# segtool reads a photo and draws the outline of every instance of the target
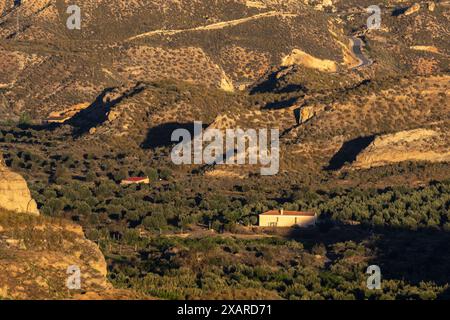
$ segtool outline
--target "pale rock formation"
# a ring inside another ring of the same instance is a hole
[[[246,2],[246,6],[251,8],[266,9],[267,7],[267,5],[263,2],[261,1],[249,0],[247,1]]]
[[[111,111],[107,113],[107,117],[109,122],[112,122],[117,119],[120,115],[121,114],[120,111],[112,111],[114,110]]]
[[[89,107],[90,103],[88,102],[84,102],[86,103],[82,103],[74,105],[64,110],[60,111],[55,111],[50,113],[47,118],[47,122],[52,123],[63,123],[73,117],[81,111]]]
[[[404,14],[407,16],[408,15],[414,14],[415,13],[419,11],[421,7],[419,3],[417,3],[415,4],[409,8],[408,9]]]
[[[32,198],[26,182],[22,176],[9,170],[3,162],[1,155],[0,158],[0,208],[10,211],[20,213],[28,213],[30,214],[39,215],[39,213],[36,202]]]
[[[376,137],[370,145],[358,155],[356,160],[352,165],[353,168],[362,169],[386,165],[406,161],[417,161],[440,162],[445,162],[450,161],[450,157],[449,134],[438,129],[434,130],[430,129],[414,129]]]
[[[232,81],[222,70],[222,77],[221,81],[220,86],[221,89],[227,92],[234,92],[234,86]]]
[[[0,251],[9,253],[6,255],[0,255],[0,299],[84,299],[138,299],[138,295],[131,291],[114,289],[107,279],[107,264],[98,246],[86,238],[81,227],[71,222],[42,216],[29,216],[26,220],[16,214],[0,210]],[[73,266],[80,270],[81,289],[68,289],[67,284],[71,274],[67,270]]]
[[[303,107],[301,110],[301,123],[303,123],[307,121],[313,117],[314,115],[314,107],[310,106],[306,107]]]
[[[439,49],[437,47],[433,46],[428,46],[418,45],[416,46],[410,46],[411,49],[421,51],[425,51],[435,53],[439,53]]]
[[[323,11],[325,8],[329,7],[333,9],[334,9],[333,5],[333,1],[331,0],[322,0],[321,3],[316,4],[315,9],[321,11]]]
[[[6,0],[0,0],[0,17],[5,9],[6,5]]]
[[[317,58],[299,49],[294,49],[291,53],[283,58],[281,65],[283,66],[302,65],[308,68],[315,69],[324,72],[337,72],[337,65],[335,61],[324,59]]]

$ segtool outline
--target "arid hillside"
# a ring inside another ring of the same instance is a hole
[[[138,295],[126,290],[115,290],[106,278],[107,267],[104,257],[96,244],[86,239],[80,226],[64,220],[7,212],[0,208],[0,265],[3,272],[0,276],[0,299],[137,299]],[[68,273],[69,266],[76,266],[80,269],[81,281],[81,289],[68,290],[67,281],[72,273]]]
[[[291,90],[296,86],[322,89],[340,87],[346,84],[355,84],[365,79],[402,73],[430,74],[447,70],[449,59],[445,38],[449,36],[447,6],[439,2],[431,9],[424,1],[419,10],[407,16],[400,9],[413,5],[403,1],[398,4],[391,2],[382,9],[382,28],[378,30],[366,30],[367,13],[362,5],[355,5],[352,10],[338,2],[332,6],[322,5],[329,2],[259,1],[221,0],[206,4],[202,1],[131,1],[124,5],[122,1],[82,1],[78,4],[82,11],[82,30],[69,30],[66,25],[68,1],[22,1],[20,6],[12,7],[12,1],[5,1],[0,30],[0,54],[2,67],[0,71],[0,108],[7,118],[16,119],[26,112],[38,121],[44,119],[52,112],[60,112],[80,103],[92,102],[106,88],[124,85],[130,86],[139,81],[178,80],[229,91],[250,89],[259,91],[274,87],[280,90]],[[362,37],[367,54],[374,62],[373,66],[353,71],[359,60],[351,50],[351,37]]]
[[[331,72],[341,67],[347,50],[348,38],[341,28],[335,27],[335,19],[311,6],[295,2],[284,4],[275,2],[261,7],[250,1],[219,0],[206,5],[204,1],[131,1],[124,5],[122,1],[82,1],[78,4],[82,11],[82,30],[69,30],[66,26],[68,1],[22,1],[21,5],[5,10],[1,19],[0,40],[0,56],[4,66],[1,70],[2,103],[0,109],[11,119],[28,112],[35,119],[44,119],[51,111],[61,111],[76,104],[91,101],[106,88],[130,84],[140,81],[157,81],[167,79],[189,82],[227,91],[244,90],[251,87],[258,80],[265,77],[286,62],[305,64],[309,68],[320,68],[320,61],[331,61]],[[300,51],[312,59],[313,63],[297,58],[285,59]]]
[[[12,172],[0,162],[0,267],[3,272],[0,276],[0,299],[81,299],[85,298],[94,299],[129,299],[138,297],[131,292],[124,290],[115,290],[107,280],[107,264],[100,250],[96,244],[86,239],[83,230],[80,226],[66,220],[40,216],[35,203],[31,196],[25,180],[18,174]],[[73,274],[74,270],[69,273],[68,269],[74,266],[80,271],[81,288],[69,288],[67,285],[69,277]]]
[[[444,1],[388,1],[381,5],[381,28],[372,30],[366,26],[368,3],[336,1],[265,1],[219,0],[206,3],[202,1],[132,1],[125,4],[120,1],[80,1],[82,26],[80,30],[69,30],[66,25],[68,1],[23,1],[15,7],[12,1],[3,1],[0,38],[1,74],[0,83],[0,109],[3,121],[30,121],[46,130],[45,123],[49,122],[61,137],[67,135],[81,143],[88,141],[121,141],[143,150],[170,146],[170,133],[178,127],[189,128],[194,121],[202,121],[206,125],[224,129],[231,126],[277,128],[281,130],[283,167],[288,171],[314,163],[315,170],[343,167],[343,163],[332,165],[349,144],[373,137],[405,130],[424,129],[437,126],[445,131],[448,126],[448,79],[449,49],[445,39],[449,36],[448,3]],[[357,156],[352,154],[346,161]]]
[[[403,79],[395,83],[388,80],[381,82],[371,82],[348,91],[345,95],[339,93],[331,97],[328,101],[312,100],[304,107],[312,116],[302,125],[290,132],[286,139],[294,139],[294,143],[290,145],[290,151],[286,154],[295,155],[299,162],[311,160],[318,166],[326,166],[327,161],[331,168],[341,168],[345,162],[352,162],[354,157],[367,146],[364,142],[370,143],[376,135],[393,133],[405,130],[433,128],[444,131],[444,136],[437,137],[436,144],[427,145],[431,149],[438,149],[445,153],[449,147],[448,140],[445,136],[448,132],[450,107],[449,98],[448,76],[436,76],[434,77],[415,77]],[[410,151],[415,150],[412,145]],[[442,144],[443,148],[438,146]]]
[[[0,0],[0,152],[5,158],[0,164],[0,270],[0,299],[142,298],[185,299],[207,298],[360,299],[420,299],[448,297],[448,238],[450,227],[450,72],[450,5],[449,1],[390,0],[378,2],[380,25],[374,29],[368,24],[370,0],[78,0],[80,29],[68,28],[67,18],[76,19],[76,11],[67,13],[71,0]],[[171,156],[177,141],[171,141],[174,131],[203,136],[193,128],[197,122],[223,136],[226,130],[278,130],[279,146],[269,152],[279,169],[274,176],[260,175],[262,164],[223,165],[221,155],[248,155],[250,150],[265,152],[251,137],[241,147],[219,141],[213,161],[178,164]],[[317,229],[298,232],[296,228],[278,232],[259,228],[258,216],[265,212],[282,210],[318,213]],[[365,269],[372,261],[386,268],[387,289],[377,294],[364,287]],[[78,265],[82,272],[83,290],[71,291],[65,287],[67,265]]]

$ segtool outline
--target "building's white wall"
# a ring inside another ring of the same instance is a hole
[[[259,226],[265,227],[274,226],[272,225],[274,222],[276,227],[289,227],[297,225],[305,227],[310,225],[314,225],[316,221],[316,216],[303,216],[281,215],[259,215]]]
[[[121,185],[125,185],[140,184],[149,184],[150,182],[150,181],[148,178],[140,181],[135,182],[133,181],[127,181],[125,180],[121,181]]]

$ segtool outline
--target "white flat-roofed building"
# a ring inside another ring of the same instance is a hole
[[[315,225],[317,220],[317,214],[313,212],[289,211],[282,210],[273,210],[265,212],[259,215],[259,227],[291,227],[296,226],[305,227]]]

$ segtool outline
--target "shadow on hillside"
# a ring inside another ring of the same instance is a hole
[[[330,247],[339,242],[353,241],[357,243],[368,240],[370,249],[376,254],[368,263],[380,266],[383,278],[404,280],[411,284],[418,285],[423,281],[432,281],[439,285],[443,285],[450,282],[450,241],[450,233],[445,231],[431,228],[412,230],[403,228],[385,227],[377,227],[373,228],[369,225],[350,225],[338,224],[329,228],[293,229],[289,237],[303,243],[307,249],[317,244],[323,243],[328,249],[328,256],[332,261],[335,257],[331,256]],[[450,298],[450,289],[440,295],[439,298]]]
[[[361,88],[370,86],[372,84],[372,80],[370,79],[364,79],[364,80],[360,82],[353,86],[347,88],[343,91],[355,90]]]
[[[133,88],[124,92],[118,92],[116,88],[108,88],[102,91],[102,92],[91,105],[77,114],[72,118],[66,122],[73,127],[73,136],[76,138],[86,133],[91,129],[105,122],[108,118],[108,114],[112,108],[124,100],[133,96],[144,90],[145,86],[138,84]]]
[[[104,102],[105,98],[109,93],[113,92],[113,88],[108,88],[102,91],[102,92],[91,105],[74,116],[74,117],[67,121],[73,128],[73,135],[76,137],[80,136],[89,131],[93,127],[104,122],[107,118],[107,114],[111,108],[111,104]]]
[[[342,168],[346,163],[351,163],[356,160],[357,155],[366,148],[374,141],[375,136],[371,135],[373,136],[361,137],[345,142],[341,148],[331,159],[328,166],[324,169],[329,170],[338,170]]]
[[[18,128],[25,131],[30,130],[30,129],[36,131],[53,131],[58,128],[61,127],[61,124],[56,123],[52,123],[46,124],[47,123],[39,124],[32,124],[25,123],[21,124],[18,124],[17,127]]]
[[[172,141],[172,134],[175,130],[179,129],[183,129],[188,130],[192,138],[194,135],[194,123],[183,123],[171,122],[169,123],[165,123],[149,129],[147,133],[146,138],[142,145],[142,149],[154,149],[160,147],[166,147],[178,143],[178,141]],[[206,124],[202,124],[203,130],[209,126]]]
[[[292,106],[298,101],[298,98],[294,97],[285,100],[272,102],[265,105],[262,109],[265,110],[277,110],[291,107]]]
[[[280,88],[278,86],[280,79],[279,75],[290,67],[283,67],[280,69],[275,71],[268,74],[265,80],[264,80],[258,84],[250,90],[250,94],[265,93],[285,93],[296,92],[300,91],[307,92],[307,88],[305,86],[298,84],[288,84],[287,86]]]
[[[395,8],[392,12],[392,16],[396,17],[405,13],[409,8],[410,7],[403,7],[399,8]]]
[[[437,299],[442,300],[450,300],[450,286],[449,288],[440,294],[437,298]]]

